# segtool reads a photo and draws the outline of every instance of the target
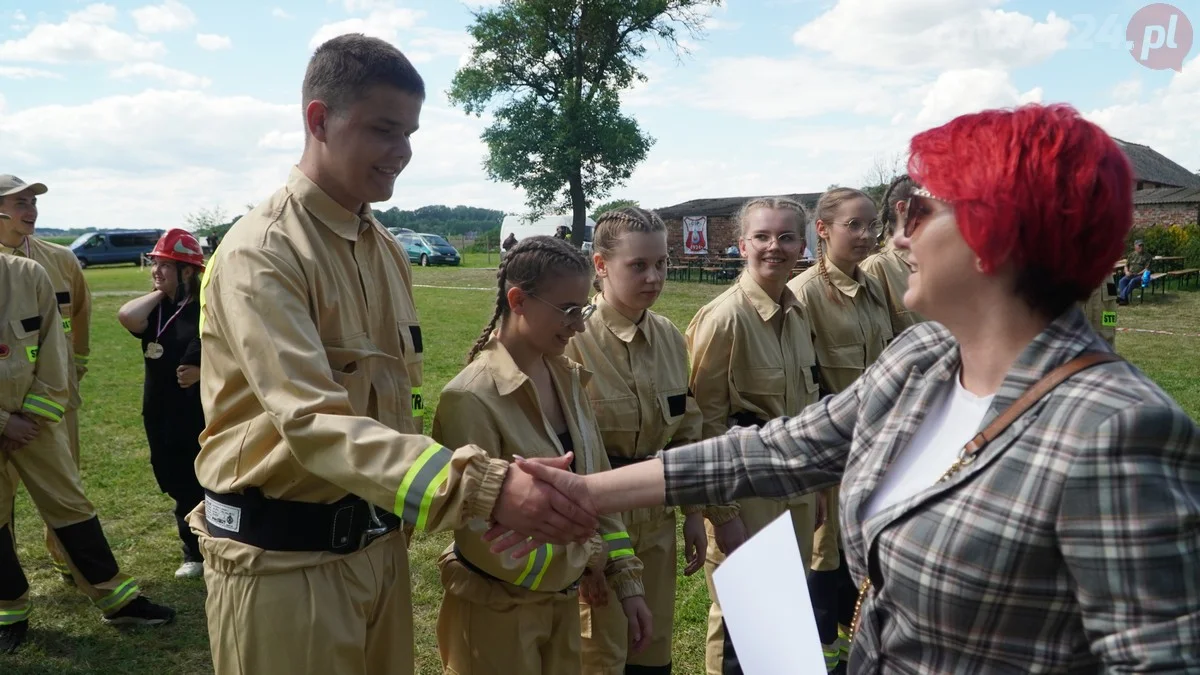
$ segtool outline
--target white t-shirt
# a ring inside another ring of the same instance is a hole
[[[965,390],[956,373],[953,389],[943,392],[933,404],[907,447],[900,451],[865,504],[862,514],[864,520],[934,485],[957,458],[961,449],[975,435],[995,396],[979,397]]]

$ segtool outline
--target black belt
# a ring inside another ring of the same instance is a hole
[[[743,411],[731,416],[737,426],[744,427],[761,427],[766,425],[769,421],[747,411]]]
[[[609,455],[608,458],[611,468],[615,469],[639,463],[654,458],[651,456],[635,458]]]
[[[251,489],[242,494],[220,494],[206,490],[206,520],[211,537],[231,539],[267,550],[325,552],[348,554],[364,548],[372,541],[399,528],[403,522],[398,516],[372,506],[354,494],[330,505],[265,498],[259,489]]]
[[[456,558],[460,563],[470,571],[489,580],[509,585],[516,585],[501,579],[485,571],[469,561],[462,553],[456,541],[453,546],[453,551]],[[577,590],[582,576],[566,588],[556,592],[564,594]]]

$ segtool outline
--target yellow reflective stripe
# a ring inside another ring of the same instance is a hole
[[[85,355],[75,354],[74,357],[77,365],[82,365],[86,366],[89,361],[89,357]]]
[[[200,315],[198,325],[198,332],[202,334],[205,322],[206,290],[210,281],[210,276],[216,265],[217,254],[217,250],[214,250],[206,264],[201,280],[201,286],[199,296]]]
[[[531,552],[527,557],[527,562],[525,568],[515,581],[515,585],[521,586],[525,586],[525,581],[531,572],[536,562],[540,555],[541,547],[540,547]]]
[[[553,557],[553,546],[552,544],[545,545],[546,551],[546,555],[541,569],[533,583],[530,587],[530,590],[538,590],[551,564]]]
[[[424,411],[422,391],[421,387],[416,387],[411,389],[412,413],[413,417],[424,417]]]
[[[65,412],[65,408],[51,400],[43,397],[32,394],[27,394],[24,401],[23,407],[25,411],[48,418],[56,422],[61,421],[62,417]]]
[[[406,522],[420,529],[424,529],[427,524],[430,507],[434,496],[448,479],[450,461],[453,454],[451,450],[435,443],[424,450],[406,473],[397,491],[394,512]]]
[[[27,620],[31,610],[31,604],[27,602],[24,608],[8,610],[0,610],[0,626],[4,626],[21,622]]]
[[[62,317],[62,326],[65,333],[70,333],[72,329],[72,323],[71,318],[67,317]]]
[[[108,614],[128,600],[132,596],[140,592],[140,589],[134,579],[129,578],[114,590],[107,595],[95,602],[96,606],[104,613]]]
[[[635,555],[631,539],[628,533],[623,531],[604,534],[602,538],[607,543],[608,549],[608,559],[614,559],[619,557]]]

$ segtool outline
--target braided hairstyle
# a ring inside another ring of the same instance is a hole
[[[511,313],[507,298],[507,291],[514,286],[527,293],[533,293],[553,275],[558,276],[574,274],[591,275],[591,265],[582,253],[565,240],[547,236],[533,236],[521,240],[507,252],[497,271],[497,293],[495,309],[492,317],[468,353],[467,364],[471,363],[487,343],[500,322]]]
[[[820,196],[816,206],[816,218],[828,227],[832,226],[839,207],[844,203],[861,198],[873,202],[865,192],[857,189],[846,187],[832,187]],[[840,305],[845,305],[843,297],[837,290],[829,275],[825,252],[827,244],[818,234],[817,253],[819,272],[825,283],[826,294],[831,300]]]
[[[908,200],[916,186],[909,174],[902,174],[893,180],[886,189],[881,207],[881,219],[884,225],[884,235],[888,240],[893,236],[897,225],[897,215],[895,209],[895,203]]]
[[[665,224],[655,212],[637,207],[623,207],[604,212],[597,220],[593,236],[593,250],[606,260],[610,257],[624,235],[631,232],[648,233],[666,232]],[[602,279],[596,277],[593,282],[593,286],[598,293],[603,291]]]
[[[763,208],[774,210],[786,210],[791,211],[795,214],[797,221],[797,231],[803,240],[809,216],[808,212],[804,206],[799,202],[786,197],[760,197],[747,200],[740,208],[736,217],[736,225],[738,237],[742,238],[745,233],[745,221],[749,214],[756,209]]]

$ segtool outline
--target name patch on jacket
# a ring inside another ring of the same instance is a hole
[[[32,332],[40,330],[42,323],[42,318],[39,316],[35,316],[27,318],[21,320],[22,329],[26,332]]]
[[[70,292],[63,291],[65,292],[57,292],[56,295],[57,304],[62,305],[70,304],[71,300]]]
[[[667,399],[670,416],[675,417],[683,415],[686,409],[686,394],[677,394],[668,397]]]

